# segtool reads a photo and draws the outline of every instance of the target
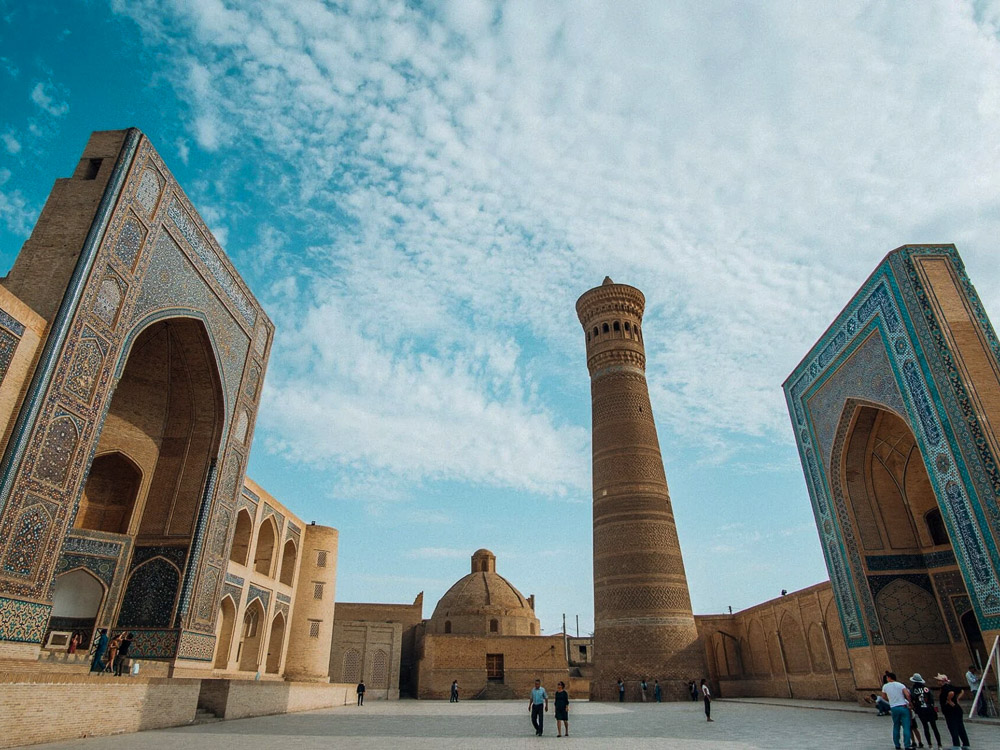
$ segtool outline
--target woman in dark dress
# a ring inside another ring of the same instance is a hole
[[[565,687],[565,682],[559,681],[555,695],[555,718],[557,722],[557,737],[569,736],[568,725],[569,697]]]
[[[915,673],[911,678],[911,704],[918,718],[923,725],[924,735],[928,749],[931,745],[931,731],[935,737],[939,750],[941,747],[941,740],[939,731],[936,725],[937,714],[935,709],[933,693],[919,673]]]
[[[106,629],[102,628],[99,631],[99,636],[94,643],[93,658],[90,670],[93,673],[102,673],[105,667],[104,662],[104,657],[107,650],[109,641]]]

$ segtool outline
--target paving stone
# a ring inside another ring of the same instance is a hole
[[[713,703],[713,723],[706,723],[701,703],[617,704],[576,702],[571,705],[571,737],[558,739],[551,709],[545,718],[545,736],[540,738],[533,734],[525,701],[461,702],[457,703],[403,700],[302,713],[264,717],[145,732],[133,735],[87,739],[36,746],[40,750],[97,750],[105,748],[144,750],[182,747],[186,750],[311,750],[342,748],[407,750],[414,747],[450,750],[487,747],[491,750],[533,748],[558,742],[555,747],[588,749],[621,747],[750,750],[760,748],[798,750],[814,747],[846,747],[850,750],[892,750],[891,721],[870,711],[826,710],[792,704],[765,704],[720,700]],[[967,725],[973,749],[1000,747],[1000,726],[974,723]],[[948,747],[945,724],[939,720],[939,728]]]

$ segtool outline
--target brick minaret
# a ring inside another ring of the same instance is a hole
[[[659,679],[666,699],[685,699],[685,682],[705,676],[703,653],[698,640],[682,558],[645,379],[645,357],[641,325],[645,299],[639,289],[605,279],[602,285],[583,294],[575,306],[585,333],[592,394],[593,444],[593,535],[595,619],[594,672],[590,696],[596,700],[617,700],[616,682],[619,677],[626,682],[628,701],[638,698],[638,681]]]

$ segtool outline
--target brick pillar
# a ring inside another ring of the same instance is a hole
[[[593,441],[593,538],[595,622],[594,667],[591,695],[594,700],[618,700],[616,680],[626,681],[628,701],[638,699],[638,681],[659,679],[665,699],[688,699],[686,681],[706,676],[703,651],[699,643],[645,378],[645,357],[641,325],[645,299],[638,289],[606,279],[602,285],[583,294],[575,306],[585,332],[592,397]]]

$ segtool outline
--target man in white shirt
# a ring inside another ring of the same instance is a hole
[[[980,677],[977,675],[975,665],[970,665],[968,670],[965,676],[970,688],[970,693],[974,702],[979,688]],[[985,700],[979,700],[976,707],[977,713],[981,716],[986,716],[986,711]]]
[[[544,721],[543,706],[546,713],[548,709],[548,698],[546,690],[541,685],[540,680],[536,679],[532,690],[528,708],[531,715],[531,720],[536,732],[536,735],[541,736],[543,733],[543,719]]]
[[[886,676],[887,681],[882,688],[882,696],[889,703],[893,724],[893,740],[896,750],[911,747],[910,705],[910,692],[902,683],[898,682],[895,674],[887,671]],[[903,744],[900,746],[900,730],[901,726],[903,731]]]

